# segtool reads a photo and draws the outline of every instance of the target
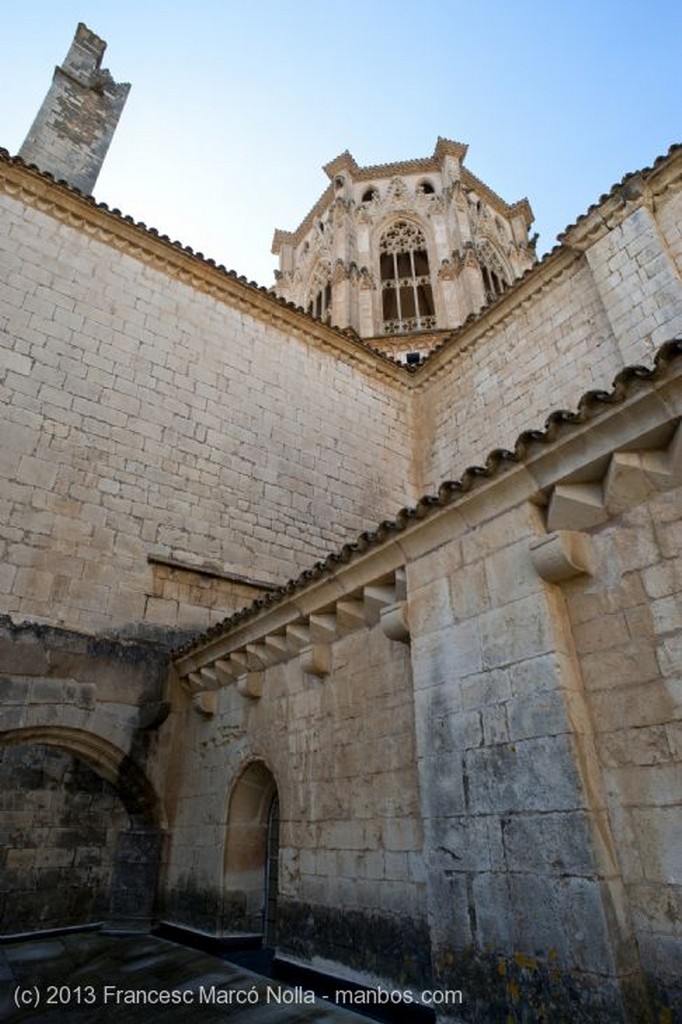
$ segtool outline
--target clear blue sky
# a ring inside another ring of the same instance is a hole
[[[0,144],[14,154],[19,148],[48,87],[54,65],[62,62],[80,20],[109,42],[104,62],[117,80],[132,82],[130,96],[94,194],[104,201],[263,284],[272,284],[275,259],[269,254],[273,228],[294,229],[328,183],[321,166],[347,148],[361,165],[430,155],[438,134],[469,144],[467,166],[510,203],[527,195],[535,211],[540,253],[552,248],[558,233],[626,173],[648,165],[680,138],[682,3],[665,0],[649,7],[639,0],[485,0],[418,0],[279,0],[135,0],[35,0],[29,5],[3,0],[0,48],[5,89],[0,112]]]

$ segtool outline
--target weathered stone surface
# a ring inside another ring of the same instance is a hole
[[[1,377],[0,484],[0,648],[3,751],[22,741],[94,767],[91,780],[12,763],[1,859],[14,918],[82,921],[93,915],[108,857],[114,920],[142,928],[154,912],[156,866],[163,860],[161,911],[170,920],[217,935],[262,934],[295,957],[398,985],[403,976],[466,989],[468,1004],[444,1011],[443,1020],[645,1021],[646,983],[654,1016],[677,1010],[680,748],[679,492],[675,492],[675,429],[682,412],[675,347],[660,351],[655,369],[622,370],[625,363],[651,364],[654,345],[682,328],[679,150],[641,175],[628,179],[571,228],[557,251],[456,334],[420,370],[408,375],[365,346],[0,154]],[[311,266],[344,223],[366,259],[333,267],[333,314],[365,331],[383,310],[382,266],[369,227],[381,207],[389,231],[423,240],[442,315],[453,324],[481,306],[491,231],[507,260],[507,284],[528,263],[526,207],[509,208],[465,174],[462,146],[442,140],[429,168],[434,192],[426,190],[422,165],[396,171],[377,200],[364,198],[350,157],[331,167],[334,221],[305,223],[291,252],[312,236],[308,302],[324,298],[326,268]],[[591,558],[569,559],[571,543],[537,576],[528,549],[546,544],[548,527],[587,529]],[[105,821],[100,779],[106,779],[120,810]],[[168,648],[212,629],[169,667]],[[408,208],[415,212],[415,230],[397,226]],[[254,597],[259,604],[217,627]],[[405,334],[392,351],[420,340]]]

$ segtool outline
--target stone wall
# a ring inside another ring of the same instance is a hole
[[[141,621],[193,627],[210,624],[210,610],[200,602],[198,612],[171,600],[162,608],[147,561],[149,553],[175,556],[194,569],[206,562],[264,582],[282,582],[404,501],[410,478],[406,390],[397,384],[398,371],[346,343],[346,353],[330,352],[314,338],[275,322],[272,300],[258,297],[271,317],[255,315],[238,296],[228,303],[117,250],[111,235],[106,242],[24,205],[5,195],[2,199],[0,254],[3,268],[1,332],[4,423],[0,443],[3,565],[0,574],[1,608],[12,615],[94,631],[123,629]],[[231,609],[217,601],[215,615]],[[127,228],[111,216],[115,229]]]
[[[240,884],[237,875],[223,878],[229,857],[232,793],[245,768],[255,760],[265,761],[277,786],[281,819],[277,943],[279,951],[305,961],[345,967],[366,978],[392,978],[397,970],[411,981],[424,979],[429,969],[424,897],[425,879],[422,861],[409,660],[405,646],[390,643],[378,628],[339,640],[333,647],[333,675],[323,680],[304,673],[298,660],[266,671],[262,700],[247,700],[232,687],[219,691],[216,717],[204,718],[191,706],[181,728],[188,750],[179,791],[167,879],[165,913],[173,922],[227,934],[263,930],[257,913],[248,922],[238,909]]]
[[[591,579],[566,586],[567,605],[596,739],[596,751],[604,781],[609,819],[643,967],[653,978],[674,990],[682,976],[682,938],[679,925],[682,900],[682,825],[679,806],[682,752],[680,669],[682,662],[682,537],[679,520],[681,492],[677,489],[627,513],[594,537],[597,571]]]
[[[494,447],[511,448],[522,430],[541,428],[548,414],[557,409],[574,410],[581,395],[590,388],[606,389],[624,365],[650,362],[657,346],[682,333],[682,284],[680,277],[679,223],[682,216],[680,192],[664,191],[654,216],[646,206],[637,206],[607,231],[600,218],[592,239],[589,219],[567,233],[565,249],[558,251],[475,324],[463,329],[447,349],[433,357],[418,380],[415,417],[422,454],[421,492],[437,489],[440,480],[459,475],[468,465],[480,463]]]
[[[56,928],[105,920],[109,915],[112,866],[118,833],[128,826],[128,816],[114,787],[82,761],[65,752],[39,745],[22,745],[0,748],[0,808],[2,816],[0,851],[0,933],[4,934]]]
[[[0,930],[11,933],[81,924],[96,920],[116,921],[124,927],[148,925],[153,915],[166,814],[163,800],[169,739],[160,732],[168,710],[164,701],[168,659],[167,651],[130,642],[106,641],[51,627],[24,624],[16,627],[6,617],[0,618],[0,783],[2,815],[0,834]]]
[[[561,596],[539,579],[529,558],[529,545],[540,524],[535,508],[523,505],[490,523],[479,525],[408,567],[420,785],[425,833],[434,978],[444,989],[463,988],[467,993],[467,1020],[488,1020],[515,1005],[558,1022],[586,1019],[622,1020],[625,1012],[619,985],[627,986],[636,969],[628,939],[615,924],[624,905],[615,867],[596,839],[603,836],[605,810],[594,761],[590,723],[583,703]]]

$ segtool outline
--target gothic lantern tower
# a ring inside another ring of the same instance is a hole
[[[439,137],[432,157],[383,165],[359,167],[349,152],[343,153],[324,167],[331,183],[295,232],[275,231],[272,250],[281,260],[274,291],[317,317],[341,328],[351,328],[372,345],[400,359],[412,353],[426,354],[439,342],[443,331],[451,330],[496,298],[536,260],[528,232],[534,218],[527,199],[509,205],[463,166],[467,146]]]

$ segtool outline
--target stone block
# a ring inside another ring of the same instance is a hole
[[[452,611],[450,605],[450,596],[449,579],[441,577],[423,585],[414,591],[410,591],[409,604],[409,614],[410,628],[414,636],[424,636],[448,626],[452,621]]]
[[[466,751],[465,762],[469,791],[469,808],[476,813],[499,813],[537,810],[542,811],[570,810],[582,807],[586,801],[580,783],[573,747],[569,736],[562,735],[532,739]]]
[[[560,967],[584,970],[605,975],[613,972],[612,942],[609,934],[602,900],[609,897],[604,893],[604,884],[586,879],[571,877],[549,879],[529,874],[510,874],[509,879],[510,899],[515,915],[513,928],[515,948],[532,956],[552,960]]]
[[[450,872],[471,872],[475,873],[493,870],[504,865],[500,819],[496,816],[475,816],[469,815],[434,819],[429,824],[429,838],[432,849],[431,858],[433,863],[438,862],[441,869]]]
[[[555,735],[571,732],[572,726],[568,718],[566,703],[568,695],[561,690],[555,689],[520,695],[512,699],[507,705],[507,717],[509,728],[509,739],[513,741],[534,737]]]
[[[535,873],[543,875],[578,875],[592,878],[596,870],[592,851],[593,843],[591,831],[597,824],[588,810],[562,813],[525,813],[510,815],[502,820],[502,829],[505,861],[509,871]],[[600,822],[600,828],[606,823]]]
[[[631,815],[636,839],[641,851],[645,875],[648,880],[664,884],[682,886],[682,822],[678,804],[670,807],[642,808],[633,808]]]
[[[483,732],[483,742],[488,746],[501,743],[505,743],[510,739],[507,717],[507,708],[503,705],[496,705],[482,708],[480,713]]]
[[[472,618],[488,608],[490,604],[486,583],[484,562],[477,562],[467,567],[450,579],[450,602],[455,621]]]
[[[514,948],[513,938],[516,909],[511,901],[507,874],[492,872],[480,872],[473,878],[472,890],[475,912],[475,922],[476,938],[479,948],[499,951],[510,950]]]
[[[18,568],[13,587],[13,593],[25,599],[32,599],[38,601],[47,601],[51,593],[54,576],[50,573],[31,568]]]
[[[502,607],[483,614],[478,621],[485,668],[497,668],[556,650],[558,641],[544,595],[533,595],[510,603]]]
[[[474,619],[453,625],[423,638],[412,634],[413,667],[416,688],[437,685],[442,682],[453,683],[460,678],[480,672],[482,668],[481,646],[477,623]]]

